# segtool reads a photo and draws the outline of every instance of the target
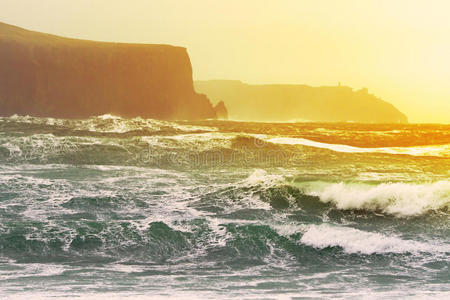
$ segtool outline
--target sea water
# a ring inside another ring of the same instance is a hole
[[[352,298],[450,298],[450,125],[379,125],[315,123],[252,123],[225,121],[169,122],[137,118],[129,119],[105,115],[82,120],[72,120],[15,116],[0,119],[0,298],[79,298],[83,299],[120,298],[140,299],[155,298]]]

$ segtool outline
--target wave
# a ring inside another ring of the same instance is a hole
[[[289,170],[279,170],[275,175],[261,169],[256,169],[243,180],[220,187],[204,196],[212,202],[219,203],[227,200],[226,210],[237,207],[245,207],[251,204],[256,208],[288,209],[292,211],[300,210],[305,217],[312,220],[333,209],[367,216],[367,212],[376,215],[381,214],[399,218],[416,217],[431,214],[437,216],[450,214],[450,181],[438,181],[430,183],[404,183],[406,182],[370,184],[363,182],[343,183],[336,183],[321,181],[304,181],[289,174]],[[261,204],[257,205],[256,199]]]
[[[231,134],[219,134],[212,132],[207,133],[185,134],[166,136],[150,136],[142,137],[142,140],[146,141],[151,146],[157,146],[163,148],[176,148],[186,150],[199,152],[204,151],[215,149],[227,149],[231,148],[232,140],[236,137]]]
[[[183,125],[174,122],[151,119],[147,119],[139,117],[133,118],[124,118],[109,114],[96,116],[85,119],[65,119],[23,116],[14,115],[10,117],[0,117],[0,123],[4,124],[22,124],[48,126],[64,128],[76,131],[86,131],[96,133],[118,133],[118,134],[137,131],[156,132],[164,131],[167,132],[179,133],[186,132],[206,132],[217,131],[217,128],[205,126]]]
[[[272,174],[259,168],[251,173],[239,174],[240,180],[225,183],[205,181],[199,184],[197,180],[183,172],[154,169],[107,166],[71,169],[59,166],[60,170],[41,170],[37,165],[35,171],[28,170],[25,174],[12,170],[0,177],[0,216],[4,221],[0,226],[0,256],[28,262],[83,261],[122,261],[132,263],[170,263],[182,261],[197,262],[207,264],[219,258],[224,265],[239,266],[243,264],[254,265],[271,264],[279,267],[281,262],[296,260],[313,264],[328,263],[327,256],[313,248],[342,247],[345,252],[366,254],[419,252],[446,253],[447,248],[438,244],[406,241],[399,237],[372,233],[350,228],[312,225],[325,221],[324,215],[332,210],[317,197],[307,197],[305,189],[288,182],[282,174]],[[433,231],[433,238],[440,235],[445,242],[445,228]],[[330,255],[337,259],[348,259],[336,251]],[[60,178],[62,170],[65,174],[72,173],[70,179]],[[286,211],[280,203],[284,201],[290,205]]]
[[[421,184],[399,183],[384,183],[377,185],[342,183],[325,183],[321,182],[311,183],[301,186],[306,195],[314,196],[324,203],[331,203],[337,208],[343,210],[366,210],[404,217],[420,215],[435,211],[443,211],[448,212],[450,209],[450,181],[441,181],[433,183]]]
[[[255,139],[250,136],[244,134],[209,132],[183,133],[178,132],[153,134],[112,136],[108,135],[104,136],[79,134],[75,132],[66,133],[62,135],[51,131],[43,133],[20,134],[14,133],[0,135],[0,161],[17,163],[22,162],[40,163],[88,164],[148,165],[179,167],[218,164],[225,165],[242,165],[245,161],[249,164],[264,164],[277,163],[286,161],[284,152],[280,159],[277,153],[265,156],[260,155],[259,151],[270,151],[270,147],[262,149],[259,145],[264,145],[264,141]]]
[[[423,156],[429,156],[446,157],[450,156],[450,144],[408,147],[389,147],[369,148],[365,148],[339,144],[331,144],[319,142],[301,138],[283,137],[266,137],[264,140],[269,143],[276,144],[297,145],[301,145],[331,150],[336,152],[351,153],[371,153],[394,154],[400,155]],[[260,134],[257,138],[261,138]]]
[[[424,215],[431,213],[441,213],[448,214],[450,210],[450,181],[444,180],[427,183],[404,183],[406,182],[370,184],[362,182],[341,183],[333,183],[321,181],[300,181],[288,173],[283,175],[281,170],[276,175],[260,169],[256,169],[244,180],[236,185],[234,189],[240,189],[239,193],[235,192],[241,196],[250,193],[248,197],[257,195],[263,202],[268,202],[275,208],[293,208],[298,207],[310,212],[329,208],[329,205],[339,210],[346,211],[360,211],[378,213],[399,217],[410,217]]]
[[[368,232],[348,227],[341,227],[331,226],[327,224],[320,225],[311,225],[302,236],[300,242],[318,249],[323,249],[331,247],[341,247],[347,253],[375,254],[392,253],[426,253],[443,254],[450,253],[450,245],[426,243],[410,240],[405,240],[395,236],[389,236],[379,233]]]

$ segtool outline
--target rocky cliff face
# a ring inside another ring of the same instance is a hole
[[[315,87],[303,85],[249,85],[238,81],[218,80],[195,82],[195,87],[198,92],[205,93],[214,104],[222,99],[227,107],[230,119],[260,121],[280,121],[301,120],[335,122],[343,122],[350,121],[366,123],[407,123],[407,117],[392,105],[368,93],[367,89],[356,91],[347,86]]]
[[[16,27],[0,23],[0,115],[6,116],[14,114],[71,118],[79,118],[109,113],[127,117],[137,116],[161,119],[192,119],[215,118],[216,114],[211,104],[206,96],[195,93],[193,87],[191,63],[185,48],[163,45],[108,43],[70,39],[29,31]]]

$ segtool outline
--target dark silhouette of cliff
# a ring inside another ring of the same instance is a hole
[[[222,99],[227,107],[230,119],[259,121],[263,120],[278,121],[302,120],[333,122],[343,122],[350,121],[366,123],[407,123],[407,117],[392,105],[368,93],[367,88],[355,91],[345,86],[333,86],[313,87],[305,85],[249,85],[239,81],[223,80],[213,80],[209,81],[195,81],[196,90],[207,95],[214,104]]]
[[[6,116],[14,114],[74,118],[79,118],[109,113],[127,117],[137,116],[161,119],[192,119],[215,118],[216,114],[207,97],[196,93],[193,87],[191,63],[185,48],[165,45],[132,44],[97,42],[65,38],[26,30],[0,22],[0,115]]]

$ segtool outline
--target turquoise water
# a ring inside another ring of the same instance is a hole
[[[378,125],[297,123],[279,124],[208,121],[196,122],[167,122],[138,119],[124,119],[106,115],[85,120],[69,120],[23,117],[0,118],[0,298],[56,297],[107,298],[309,298],[445,298],[450,296],[449,223],[450,196],[450,125]]]

